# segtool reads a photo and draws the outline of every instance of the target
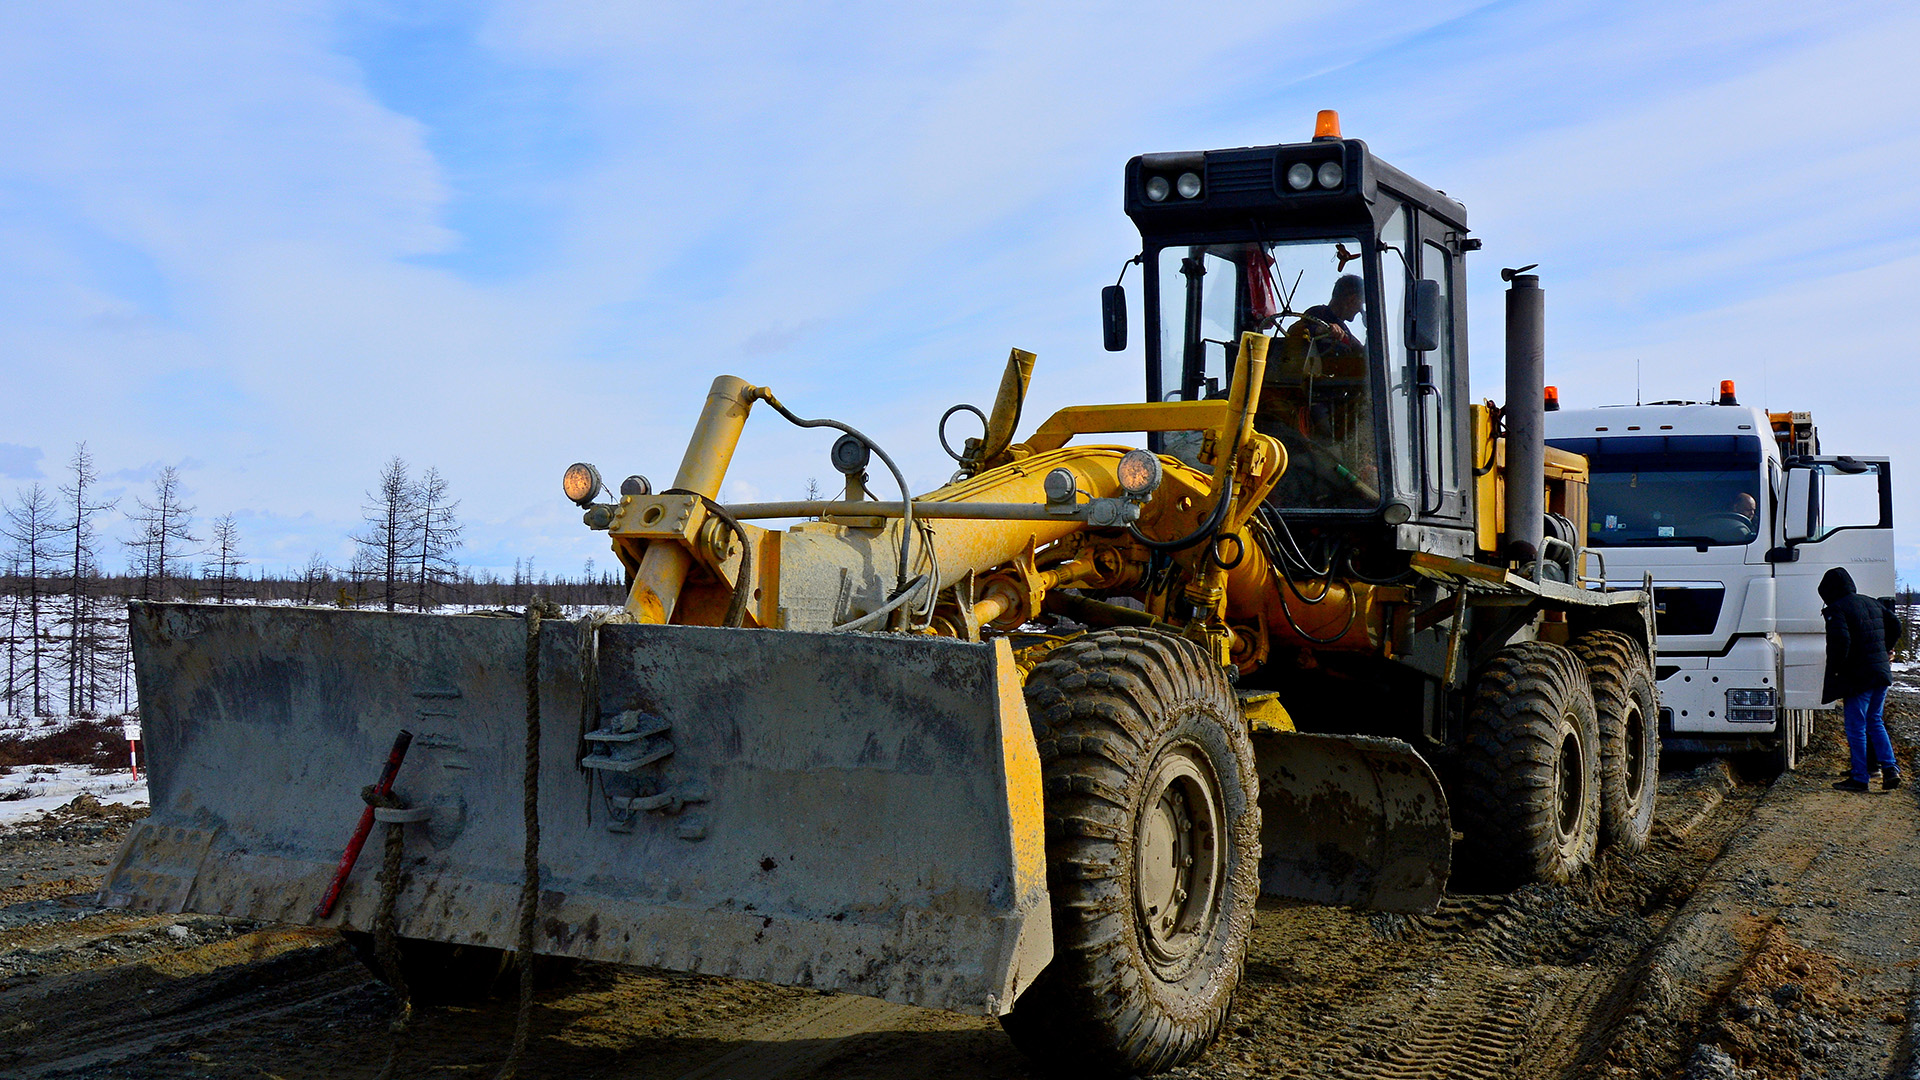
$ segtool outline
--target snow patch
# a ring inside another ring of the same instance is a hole
[[[72,765],[31,765],[13,767],[7,775],[0,777],[0,827],[30,819],[67,803],[82,794],[91,795],[104,804],[147,806],[148,790],[145,773],[136,781],[127,770],[98,774],[91,767]]]

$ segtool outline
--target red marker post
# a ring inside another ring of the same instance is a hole
[[[315,909],[314,917],[324,919],[330,915],[371,831],[375,818],[374,806],[368,804],[363,811],[357,827],[348,844],[328,889]],[[389,794],[413,736],[409,731],[402,730],[397,735],[380,777],[375,786],[375,793],[381,795]]]
[[[139,780],[138,745],[142,737],[140,723],[136,720],[128,720],[123,722],[123,735],[129,744],[130,768],[133,779]]]

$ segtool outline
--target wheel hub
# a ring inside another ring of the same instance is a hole
[[[1190,963],[1208,941],[1219,902],[1224,860],[1222,833],[1224,808],[1215,779],[1198,748],[1177,744],[1162,755],[1147,783],[1134,846],[1134,875],[1136,916],[1148,959],[1164,973]]]
[[[1625,732],[1626,766],[1625,789],[1629,800],[1637,804],[1643,787],[1643,771],[1646,765],[1647,748],[1642,714],[1635,708],[1627,714]]]
[[[1558,801],[1556,817],[1557,829],[1562,845],[1578,837],[1583,804],[1585,776],[1583,756],[1579,743],[1578,734],[1571,721],[1563,738],[1558,757]]]

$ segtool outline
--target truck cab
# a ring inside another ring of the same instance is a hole
[[[1756,753],[1780,769],[1793,768],[1819,708],[1825,649],[1818,581],[1830,567],[1845,567],[1865,594],[1889,598],[1894,590],[1890,465],[1886,459],[1820,456],[1817,433],[1807,413],[1776,413],[1739,403],[1728,381],[1716,403],[1674,401],[1549,412],[1545,421],[1550,445],[1587,457],[1590,473],[1585,533],[1590,575],[1613,587],[1639,588],[1650,577],[1654,591],[1658,638],[1656,665],[1663,744],[1671,750]]]

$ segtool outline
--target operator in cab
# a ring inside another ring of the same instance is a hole
[[[1304,346],[1310,341],[1314,348],[1298,350],[1304,353],[1310,351],[1325,359],[1364,359],[1364,346],[1346,324],[1364,310],[1364,281],[1359,275],[1345,274],[1336,280],[1328,303],[1309,307],[1287,332],[1289,354],[1295,351],[1296,344]]]
[[[1269,363],[1256,418],[1256,428],[1282,441],[1294,463],[1269,498],[1275,505],[1326,507],[1370,504],[1378,499],[1376,471],[1365,445],[1372,432],[1366,391],[1367,355],[1365,340],[1347,324],[1364,311],[1364,278],[1350,273],[1335,279],[1328,302],[1305,309],[1279,337],[1276,362]]]

